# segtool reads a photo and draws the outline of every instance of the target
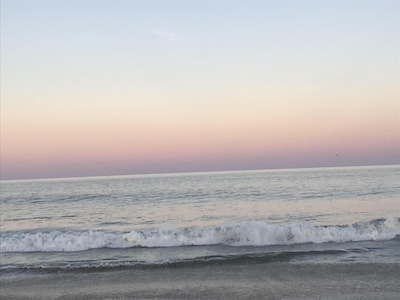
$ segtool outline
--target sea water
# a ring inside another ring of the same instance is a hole
[[[29,180],[1,181],[0,275],[37,274],[55,272],[105,270],[178,265],[286,262],[293,263],[355,263],[359,262],[400,263],[400,166],[375,166],[371,167],[356,167],[195,173]]]

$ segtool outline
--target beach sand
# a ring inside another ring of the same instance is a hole
[[[22,278],[14,278],[2,276],[0,280],[1,285],[0,294],[2,300],[9,299],[399,299],[400,291],[400,264],[314,264],[269,263],[265,264],[245,264],[241,265],[223,264],[210,264],[199,266],[161,267],[98,272],[72,272],[42,275]]]

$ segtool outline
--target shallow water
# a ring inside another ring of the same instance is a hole
[[[0,277],[1,287],[0,292],[4,299],[308,299],[397,299],[400,291],[398,275],[400,271],[400,264],[317,264],[312,263],[298,264],[280,262],[267,264],[261,263],[253,264],[241,263],[197,265],[190,265],[174,267],[156,267],[145,269],[121,269],[111,272],[98,271],[61,273],[59,272],[46,275],[9,278]]]

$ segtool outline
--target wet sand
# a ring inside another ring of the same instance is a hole
[[[399,299],[400,291],[400,264],[307,264],[270,263],[266,264],[222,265],[213,265],[138,269],[98,272],[76,272],[42,275],[33,277],[17,278],[2,276],[0,280],[0,295],[2,300],[9,299]]]

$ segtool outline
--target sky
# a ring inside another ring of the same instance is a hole
[[[12,179],[178,172],[389,164],[400,164],[400,1],[380,0],[264,0],[125,0],[1,0],[1,179]]]

